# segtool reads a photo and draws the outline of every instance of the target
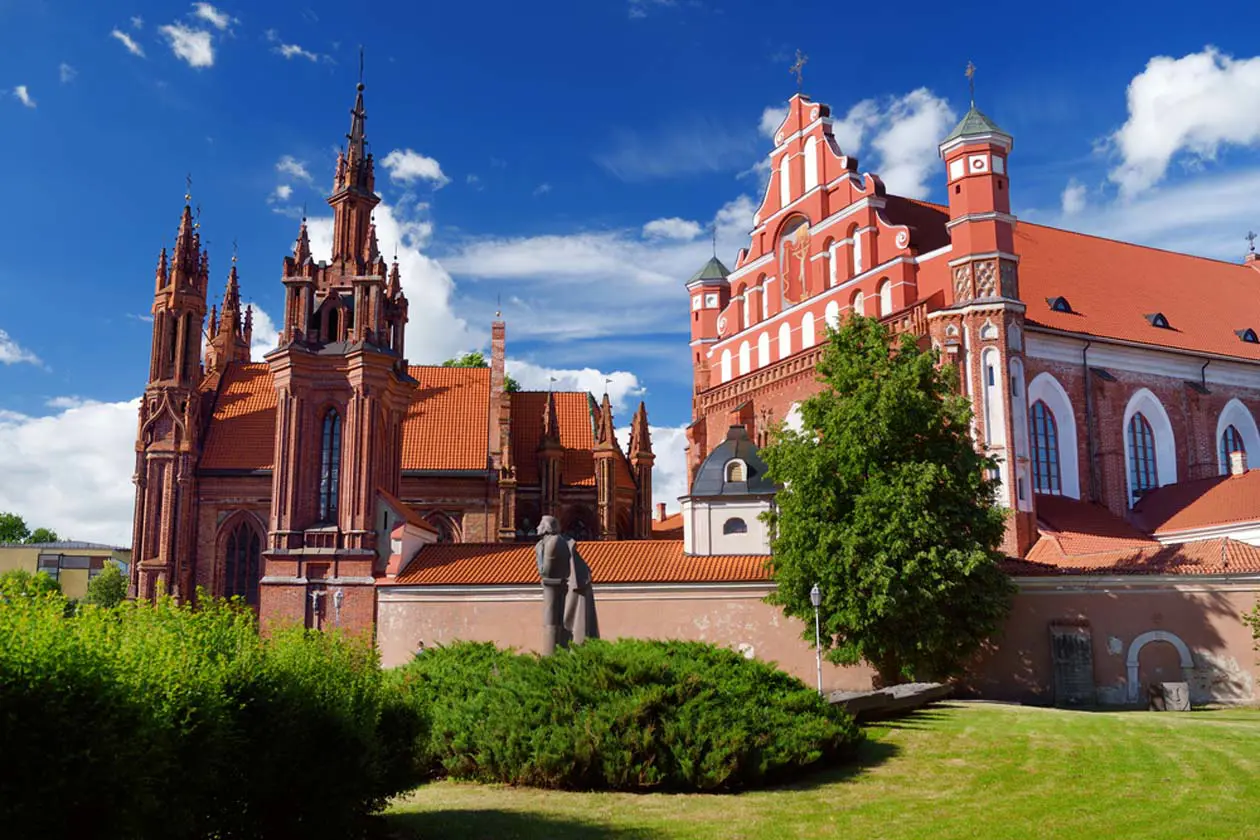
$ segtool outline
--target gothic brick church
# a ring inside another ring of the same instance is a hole
[[[510,542],[530,535],[542,515],[556,515],[568,533],[590,540],[641,539],[651,535],[651,480],[653,460],[646,411],[641,403],[633,419],[628,456],[616,440],[610,401],[582,393],[504,391],[505,324],[495,320],[488,368],[413,366],[403,357],[408,308],[397,262],[389,265],[380,253],[371,213],[381,199],[374,193],[374,162],[367,145],[363,84],[358,85],[346,148],[338,154],[329,204],[334,214],[331,259],[313,258],[304,218],[292,254],[283,260],[285,303],[278,345],[261,363],[250,362],[252,311],[242,307],[234,257],[221,307],[206,309],[211,272],[196,223],[186,202],[171,255],[162,249],[156,273],[150,367],[140,411],[136,455],[132,588],[142,598],[166,592],[186,601],[200,588],[214,595],[239,596],[258,606],[263,619],[369,628],[375,619],[375,585],[389,567],[393,536],[405,534],[415,544]]]

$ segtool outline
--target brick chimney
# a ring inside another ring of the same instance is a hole
[[[1248,471],[1247,460],[1247,456],[1245,451],[1236,450],[1229,453],[1230,476],[1236,476],[1243,475]]]
[[[666,517],[666,504],[662,502],[655,505],[655,521],[663,521]]]

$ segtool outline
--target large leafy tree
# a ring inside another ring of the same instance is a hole
[[[29,544],[55,542],[59,539],[55,531],[45,528],[38,528],[32,531],[21,516],[13,513],[5,512],[0,512],[0,543],[25,543]]]
[[[480,351],[473,351],[443,362],[441,366],[450,367],[469,367],[484,368],[489,366],[488,362]],[[519,384],[510,374],[504,373],[504,388],[507,393],[514,393],[520,390]]]
[[[831,662],[869,662],[886,684],[909,678],[941,678],[957,672],[1000,625],[1009,610],[1013,586],[998,566],[1006,512],[994,505],[994,482],[986,477],[994,460],[977,452],[970,435],[971,405],[950,386],[955,377],[907,334],[897,341],[876,320],[853,316],[831,331],[817,371],[824,388],[801,404],[802,433],[782,427],[761,453],[780,489],[770,519],[774,532],[771,567],[777,586],[770,600],[810,625],[807,635],[812,639],[813,611],[809,594],[814,583],[821,588],[822,643]]]

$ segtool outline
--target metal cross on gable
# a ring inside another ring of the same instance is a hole
[[[795,56],[795,63],[789,68],[789,72],[797,76],[798,91],[802,90],[803,82],[803,69],[808,60],[808,55],[804,54],[797,48]]]
[[[968,79],[971,104],[973,108],[975,103],[974,91],[975,87],[974,80],[976,68],[973,62],[969,60],[965,69],[965,75]]]

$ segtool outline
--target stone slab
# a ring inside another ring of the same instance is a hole
[[[840,706],[859,721],[867,722],[888,719],[904,715],[946,698],[952,693],[952,686],[938,683],[907,683],[870,691],[836,691],[829,694],[829,703]]]
[[[1189,684],[1185,682],[1162,682],[1150,684],[1148,691],[1149,704],[1148,709],[1152,711],[1183,711],[1187,712],[1191,710]]]

